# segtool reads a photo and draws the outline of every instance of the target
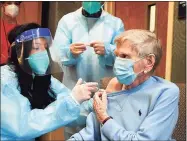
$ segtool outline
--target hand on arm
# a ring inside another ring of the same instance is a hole
[[[98,91],[94,96],[94,100],[93,105],[96,115],[97,118],[100,123],[103,124],[104,121],[108,118],[109,118],[108,114],[107,113],[107,95],[105,91]]]

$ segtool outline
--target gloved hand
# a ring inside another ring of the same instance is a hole
[[[72,90],[72,96],[76,99],[79,104],[80,104],[86,100],[89,100],[91,97],[92,92],[96,92],[98,89],[98,83],[96,82],[88,82],[84,84],[83,85],[83,80],[80,78],[77,82],[77,84],[75,86]]]
[[[94,48],[95,53],[99,55],[105,55],[105,46],[103,42],[95,41],[97,42],[93,42],[89,45]]]
[[[82,43],[75,43],[70,45],[70,50],[74,57],[77,57],[81,54],[86,50],[86,45]]]

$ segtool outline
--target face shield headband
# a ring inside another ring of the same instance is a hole
[[[51,34],[49,29],[47,28],[36,28],[38,29],[34,29],[28,30],[24,32],[19,36],[16,38],[15,42],[18,43],[19,43],[35,39],[36,38],[43,37],[47,38],[45,37],[51,37]]]

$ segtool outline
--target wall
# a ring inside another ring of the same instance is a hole
[[[72,2],[68,1],[70,2],[62,1],[64,2],[60,1],[62,2],[57,1],[59,2],[50,2],[49,7],[49,13],[48,26],[50,29],[53,36],[54,37],[57,26],[60,19],[66,14],[74,11],[81,7],[81,2],[76,2],[70,1]]]
[[[159,65],[156,70],[156,73],[155,74],[161,77],[165,78],[166,60],[167,62],[166,58],[166,54],[167,50],[166,51],[167,43],[167,36],[170,36],[167,34],[168,22],[168,6],[169,2],[156,2],[157,9],[156,10],[156,32],[157,36],[160,40],[162,45],[162,57]]]
[[[171,81],[177,83],[185,83],[186,81],[186,47],[186,19],[178,19],[178,2],[175,2],[174,9],[174,23],[173,40],[172,58],[172,64],[171,77]]]
[[[39,24],[41,24],[41,16],[42,6],[42,2],[32,2],[26,1],[28,2],[22,2],[20,6],[20,12],[17,18],[18,24],[21,24],[31,22],[35,22]]]
[[[146,10],[147,6],[147,3],[145,2],[124,2],[120,1],[122,2],[115,2],[115,14],[116,16],[121,18],[124,23],[125,27],[126,30],[135,28],[140,29],[146,29],[147,27],[146,22],[147,24],[147,21],[145,17],[147,16]]]

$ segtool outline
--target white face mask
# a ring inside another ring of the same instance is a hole
[[[13,18],[14,18],[18,15],[19,11],[19,7],[14,4],[9,5],[5,6],[5,14],[12,17]]]

